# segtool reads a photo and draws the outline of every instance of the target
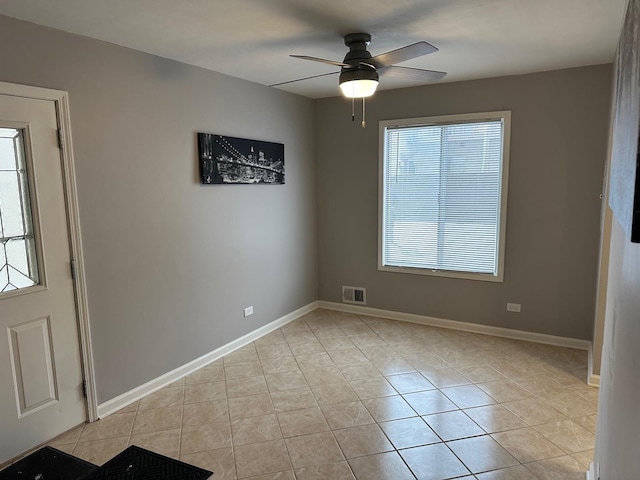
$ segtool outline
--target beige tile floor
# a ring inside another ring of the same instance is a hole
[[[97,422],[79,427],[50,442],[53,446],[100,465],[129,445],[135,444],[214,471],[212,479],[299,480],[395,479],[562,480],[582,480],[593,455],[597,390],[585,385],[587,361],[586,352],[318,309],[182,379]]]

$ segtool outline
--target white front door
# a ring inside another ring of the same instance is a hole
[[[62,166],[57,137],[58,125],[55,105],[53,101],[6,95],[0,95],[0,463],[36,446],[85,421],[86,417],[76,307],[70,261],[70,250]]]

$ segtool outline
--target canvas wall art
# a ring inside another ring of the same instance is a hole
[[[201,182],[203,184],[285,184],[284,157],[284,144],[205,133],[198,133],[198,148]]]

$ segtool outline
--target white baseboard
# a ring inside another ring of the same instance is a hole
[[[594,364],[593,345],[591,345],[588,351],[588,372],[587,385],[594,387],[600,387],[600,375],[594,373]]]
[[[318,301],[318,307],[327,309],[354,313],[426,325],[494,336],[557,346],[573,348],[588,351],[591,345],[590,341],[511,329],[464,322],[406,313],[385,310],[367,307],[322,301]]]
[[[98,405],[98,417],[102,418],[119,410],[149,394],[162,388],[176,381],[206,365],[242,347],[308,313],[318,308],[318,302],[313,302],[284,316],[206,354],[188,363],[133,389]]]

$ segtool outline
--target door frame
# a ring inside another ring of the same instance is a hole
[[[73,280],[75,298],[76,320],[81,352],[80,352],[83,377],[85,384],[87,421],[93,422],[99,419],[98,415],[94,368],[90,329],[87,289],[81,235],[74,158],[73,154],[68,92],[39,87],[0,82],[0,94],[4,95],[34,99],[54,101],[59,131],[59,140],[65,200],[65,207],[67,219],[70,250],[70,257],[75,273]]]

